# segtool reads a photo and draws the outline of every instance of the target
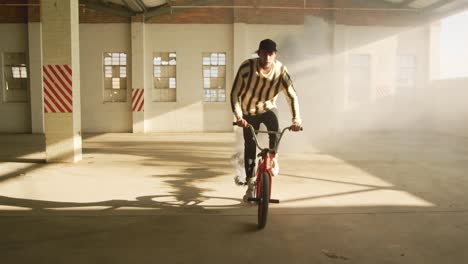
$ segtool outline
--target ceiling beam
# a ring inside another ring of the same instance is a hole
[[[421,11],[426,12],[430,12],[436,9],[451,3],[455,1],[456,0],[441,0],[439,1],[434,3],[422,9],[424,10]]]
[[[458,5],[451,8],[443,12],[437,13],[425,13],[424,19],[426,23],[442,19],[468,10],[468,3],[465,2],[464,4]]]
[[[103,12],[118,16],[130,17],[134,15],[135,15],[135,13],[130,11],[127,9],[119,7],[116,5],[107,5],[88,0],[80,0],[80,5],[84,5],[87,8],[102,12]]]
[[[417,1],[418,0],[406,0],[402,1],[403,2],[397,4],[397,6],[402,8],[407,7],[409,7],[410,4]]]
[[[127,0],[121,0],[126,7],[127,9],[131,9],[131,8]]]
[[[158,16],[169,14],[173,13],[172,12],[172,9],[169,4],[168,5],[167,3],[160,6],[148,9],[144,14],[145,21],[153,17]]]
[[[144,3],[142,0],[134,0],[142,10],[144,12],[145,12],[149,9],[148,8]]]
[[[134,0],[122,0],[129,11],[131,11],[135,13],[143,12],[144,11],[140,5]]]

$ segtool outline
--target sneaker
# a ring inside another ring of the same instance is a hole
[[[235,184],[239,186],[243,186],[247,185],[246,180],[245,182],[245,178],[240,177],[242,176],[236,175],[234,178],[234,180]]]
[[[248,186],[245,194],[243,198],[244,202],[251,202],[247,200],[250,198],[254,198],[255,196],[255,189],[256,187],[255,178],[253,177],[247,179],[247,186]]]
[[[279,173],[279,169],[278,154],[277,154],[272,158],[271,163],[271,170],[273,174],[273,176],[277,176]]]

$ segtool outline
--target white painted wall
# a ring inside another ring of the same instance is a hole
[[[127,64],[130,66],[131,58],[131,43],[130,24],[80,24],[80,30],[79,34],[80,40],[79,47],[80,45],[81,104],[82,132],[131,132],[132,127],[131,108],[131,79],[128,77],[127,92],[127,102],[103,103],[103,80],[104,76],[103,65],[103,52],[126,52],[128,56]],[[127,76],[131,76],[131,67],[128,67]]]
[[[339,25],[335,27],[335,60],[336,78],[341,80],[338,84],[343,93],[337,95],[343,98],[343,104],[336,117],[336,128],[340,130],[401,130],[417,128],[415,123],[421,119],[427,109],[423,91],[428,89],[428,32],[426,28],[359,27]],[[346,99],[346,91],[349,85],[348,58],[350,54],[370,54],[371,58],[370,74],[371,78],[370,82],[369,101],[357,105],[349,104]],[[415,55],[417,67],[415,88],[402,93],[397,93],[384,97],[379,97],[376,92],[378,87],[386,87],[392,91],[396,89],[396,61],[397,55]]]
[[[468,133],[468,107],[466,100],[468,97],[468,77],[463,78],[458,78],[439,80],[433,80],[430,85],[427,93],[428,101],[426,110],[427,116],[427,126],[438,132],[446,134],[457,135],[465,137]]]
[[[0,81],[1,79],[0,88],[0,133],[31,133],[31,116],[29,102],[13,103],[5,103],[3,99],[4,84],[3,64],[0,68]],[[0,45],[0,53],[7,52],[24,52],[28,56],[28,28],[27,24],[0,24],[0,34],[1,38]]]
[[[146,131],[152,132],[169,131],[187,132],[192,131],[232,131],[230,106],[228,100],[224,102],[208,103],[203,102],[202,56],[202,52],[226,52],[226,92],[229,92],[233,77],[232,73],[233,35],[233,25],[200,25],[196,24],[184,25],[147,24],[145,29],[146,39],[146,68],[147,72],[145,86],[145,109]],[[153,84],[153,52],[177,52],[177,66],[176,70],[177,82],[177,102],[152,102],[151,95]]]

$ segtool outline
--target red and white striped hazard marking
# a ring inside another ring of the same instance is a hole
[[[383,97],[387,96],[392,95],[393,92],[392,91],[390,87],[385,85],[379,85],[381,86],[377,86],[376,89],[377,97]]]
[[[132,111],[135,112],[139,112],[144,111],[144,89],[140,88],[133,88],[132,91]]]
[[[72,113],[73,108],[72,85],[72,72],[71,68],[67,65],[43,65],[44,101],[44,113]]]

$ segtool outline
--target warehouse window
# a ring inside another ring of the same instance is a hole
[[[110,52],[105,52],[104,55],[104,102],[126,102],[127,98],[127,53],[117,52],[112,53]]]
[[[5,52],[2,57],[3,61],[3,77],[4,75],[3,84],[3,88],[4,92],[3,101],[6,102],[29,102],[28,89],[28,69],[26,59],[26,54],[19,52]]]
[[[160,102],[176,102],[176,87],[177,89],[176,80],[176,52],[157,52],[153,54],[153,96],[152,94],[153,101]]]
[[[408,90],[414,88],[416,81],[415,82],[416,76],[416,57],[413,55],[397,55],[397,67],[396,71],[397,75],[396,82],[397,92],[403,92]]]
[[[207,102],[225,102],[226,100],[225,88],[226,70],[226,53],[218,53],[209,52],[205,53],[202,53],[202,67],[203,71],[202,73],[203,79],[204,101]]]
[[[353,103],[359,103],[368,101],[370,97],[370,54],[351,54],[349,57],[349,74],[348,97],[348,102]]]

